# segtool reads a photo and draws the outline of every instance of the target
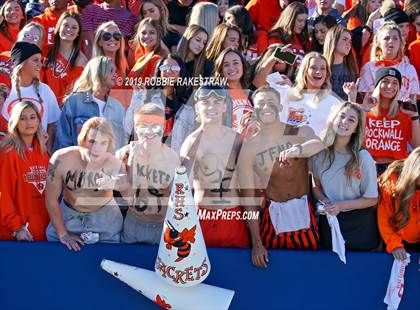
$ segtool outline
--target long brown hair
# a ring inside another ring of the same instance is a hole
[[[70,18],[74,19],[77,23],[79,27],[79,31],[77,36],[73,42],[73,47],[70,59],[67,60],[70,64],[70,69],[72,69],[75,65],[78,57],[80,53],[80,48],[82,40],[82,21],[80,15],[74,12],[65,11],[60,17],[55,28],[53,42],[53,46],[47,56],[44,64],[44,68],[47,68],[49,64],[55,65],[58,56],[59,50],[61,44],[60,31],[61,26],[66,18]]]
[[[236,31],[239,36],[239,45],[238,49],[241,51],[243,50],[242,43],[242,33],[240,29],[236,26],[222,23],[216,27],[210,40],[207,46],[206,55],[207,59],[212,60],[210,61],[215,61],[217,57],[223,50],[223,44],[227,37],[229,31]]]
[[[303,14],[308,14],[308,9],[302,3],[298,2],[293,2],[287,6],[280,16],[278,20],[269,33],[269,38],[275,38],[280,40],[284,44],[288,44],[293,42],[294,30],[296,20],[298,15]],[[308,40],[309,36],[308,31],[306,26],[300,34],[296,35],[301,43],[305,46]]]
[[[26,18],[25,11],[21,4],[21,3],[16,0],[6,0],[2,6],[0,10],[0,15],[3,19],[3,20],[0,24],[0,33],[10,40],[11,41],[13,41],[13,38],[12,38],[7,30],[8,26],[8,24],[5,18],[5,13],[7,4],[14,2],[18,4],[21,10],[22,14],[22,19],[20,23],[19,29],[21,30],[24,26],[26,23]]]
[[[336,25],[329,29],[326,35],[325,41],[323,46],[324,56],[326,58],[331,71],[332,71],[332,67],[334,63],[334,55],[336,48],[338,42],[343,33],[347,32],[351,36],[351,32],[347,29],[340,25]],[[351,76],[353,81],[355,81],[359,75],[357,63],[353,53],[353,50],[351,49],[348,55],[345,56],[343,62],[345,67],[349,72]]]
[[[389,223],[398,231],[406,226],[410,218],[409,209],[410,203],[415,194],[416,190],[417,181],[420,175],[420,147],[418,147],[404,160],[397,160],[390,164],[385,172],[379,177],[379,184],[382,190],[388,191],[391,195],[391,206],[394,212],[389,219]],[[397,175],[397,180],[394,182],[392,177],[393,173]],[[399,208],[396,207],[399,203]]]
[[[354,133],[351,136],[350,140],[348,144],[348,149],[351,155],[351,159],[346,163],[345,168],[345,175],[347,176],[347,180],[349,184],[354,170],[359,168],[360,164],[360,157],[359,153],[361,149],[362,145],[362,141],[364,136],[364,120],[363,113],[359,105],[349,102],[345,102],[343,106],[339,109],[335,115],[329,119],[325,136],[323,138],[323,143],[327,147],[325,151],[326,153],[324,161],[328,161],[329,166],[324,170],[324,172],[330,168],[331,168],[332,164],[335,159],[334,148],[334,142],[336,138],[336,132],[334,128],[334,121],[339,117],[342,110],[347,107],[353,109],[357,113],[358,119],[358,123]]]
[[[140,5],[138,16],[139,16],[140,21],[146,18],[142,15],[143,6],[148,3],[152,4],[157,7],[160,13],[160,20],[158,20],[163,32],[163,36],[165,36],[169,30],[175,31],[175,28],[171,25],[169,23],[169,11],[165,3],[161,0],[143,0]],[[138,29],[138,25],[137,24],[136,29]]]
[[[249,81],[247,71],[248,71],[247,64],[243,56],[238,50],[231,48],[227,48],[226,50],[225,48],[217,58],[214,64],[214,76],[217,77],[223,77],[223,63],[225,58],[227,54],[232,53],[236,54],[240,59],[242,64],[243,72],[241,79],[240,77],[240,82],[243,89],[247,89],[249,85]]]
[[[188,26],[185,31],[179,43],[177,53],[186,64],[187,57],[189,52],[189,45],[191,40],[201,32],[205,33],[207,36],[207,42],[208,40],[208,32],[202,27],[194,24]],[[206,44],[203,49],[200,55],[194,57],[194,65],[193,76],[198,77],[203,71],[204,64],[205,60],[205,54]]]

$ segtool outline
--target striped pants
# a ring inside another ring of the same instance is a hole
[[[296,231],[288,232],[277,234],[271,222],[269,211],[270,201],[265,199],[263,203],[261,220],[260,225],[260,234],[263,245],[268,249],[286,249],[309,250],[316,250],[319,246],[319,231],[313,209],[309,202],[308,205],[311,223],[309,228]]]

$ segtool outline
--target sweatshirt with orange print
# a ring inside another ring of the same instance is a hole
[[[393,206],[392,201],[392,187],[394,187],[397,180],[397,174],[392,174],[387,182],[386,186],[381,187],[381,198],[378,207],[378,224],[381,235],[386,244],[386,250],[390,253],[397,248],[403,247],[403,241],[410,243],[415,243],[420,242],[420,189],[417,189],[409,204],[409,221],[402,229],[397,230],[391,225],[389,220],[395,210],[400,207],[398,200]]]
[[[34,141],[34,146],[32,150],[25,150],[25,160],[19,156],[16,150],[12,149],[8,151],[3,149],[0,162],[0,239],[12,239],[12,233],[20,229],[27,223],[29,224],[28,229],[33,236],[35,240],[45,240],[45,230],[49,222],[49,218],[45,203],[45,191],[49,158],[47,153],[41,153],[38,141]]]

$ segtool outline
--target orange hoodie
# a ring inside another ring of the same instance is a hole
[[[403,240],[409,243],[416,243],[420,241],[420,190],[416,190],[415,194],[412,198],[409,205],[409,220],[406,226],[397,232],[389,221],[396,208],[399,208],[399,204],[397,201],[395,208],[393,206],[391,200],[392,191],[391,189],[395,184],[397,180],[397,175],[393,173],[385,186],[381,187],[381,198],[378,207],[378,222],[380,233],[386,244],[386,250],[390,253],[397,248],[403,247]]]
[[[41,154],[38,140],[34,140],[34,147],[32,151],[25,151],[26,160],[24,160],[19,156],[16,150],[1,150],[0,181],[0,239],[12,239],[12,233],[18,230],[27,223],[29,223],[28,229],[33,236],[35,240],[45,240],[45,230],[49,222],[49,218],[45,203],[45,190],[49,157],[47,153]]]

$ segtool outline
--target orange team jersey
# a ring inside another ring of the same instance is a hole
[[[246,7],[257,30],[262,30],[268,33],[275,24],[280,16],[282,12],[282,8],[281,8],[278,0],[250,0],[246,6]]]
[[[44,10],[44,13],[33,18],[33,21],[40,24],[44,27],[46,34],[46,36],[44,40],[44,46],[55,43],[53,41],[55,27],[61,15],[61,13],[53,12],[49,7]],[[67,10],[75,12],[76,10],[76,6],[72,6],[67,8],[69,9]]]
[[[154,54],[152,57],[143,68],[144,69],[140,72],[135,72],[137,69],[141,61],[143,60],[144,56],[137,58],[137,61],[128,75],[128,77],[138,78],[139,81],[140,79],[144,82],[146,78],[149,78],[154,76],[155,75],[156,67],[161,58],[162,57],[158,54]]]
[[[58,103],[61,109],[63,103],[63,99],[66,94],[71,90],[74,83],[80,76],[84,68],[79,66],[75,66],[71,69],[69,63],[59,52],[57,55],[56,64],[49,64],[47,68],[43,67],[41,71],[41,81],[49,85],[51,89],[54,93],[57,99]]]
[[[365,142],[365,146],[374,159],[382,157],[383,158],[390,158],[396,160],[408,158],[408,144],[412,138],[412,122],[410,116],[400,111],[394,118],[387,117],[388,110],[381,110],[381,116],[376,116],[373,112],[368,112],[366,117],[365,132],[366,137]]]
[[[6,28],[6,30],[10,36],[10,38],[1,33],[0,34],[0,52],[9,51],[11,50],[13,46],[17,39],[18,34],[20,30],[21,29],[14,29]]]
[[[35,240],[45,240],[45,230],[49,222],[49,218],[45,203],[45,190],[49,157],[46,152],[42,154],[40,150],[39,143],[35,139],[33,151],[26,150],[25,153],[26,160],[22,159],[15,150],[8,151],[2,150],[0,170],[0,189],[1,193],[0,200],[0,239],[12,239],[12,233],[18,230],[27,223],[29,224],[28,230],[33,236]]]
[[[347,25],[347,29],[350,30],[352,30],[362,25],[360,18],[358,16],[354,16],[354,17],[349,18]]]
[[[253,106],[250,100],[249,100],[247,91],[242,89],[230,89],[229,91],[230,97],[232,101],[232,128],[240,133],[241,125],[241,120],[243,116],[247,113],[251,112],[251,114],[254,110]]]
[[[418,77],[420,77],[420,38],[410,44],[409,49],[409,59],[411,64],[415,67]]]
[[[381,235],[386,244],[386,249],[390,254],[394,249],[403,247],[402,241],[405,241],[409,243],[415,243],[420,242],[420,191],[418,188],[410,201],[408,210],[409,214],[409,219],[407,224],[402,229],[397,230],[390,224],[389,219],[397,208],[399,208],[399,202],[392,203],[392,196],[393,192],[392,189],[397,181],[397,176],[394,172],[390,177],[386,184],[380,188],[381,196],[378,206],[378,224]]]

